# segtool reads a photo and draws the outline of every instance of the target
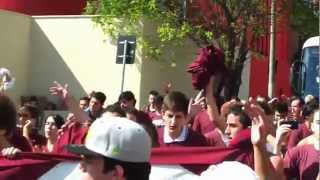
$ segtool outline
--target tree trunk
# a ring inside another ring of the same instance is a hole
[[[225,76],[224,85],[223,83],[224,93],[224,97],[227,101],[235,97],[238,97],[238,95],[241,83],[242,83],[242,79],[241,79],[243,67],[243,63],[239,64],[233,68],[228,70],[228,74]]]

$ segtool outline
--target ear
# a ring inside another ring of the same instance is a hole
[[[116,165],[114,171],[114,177],[115,175],[116,179],[121,179],[119,180],[124,179],[124,170],[122,166],[120,165]]]

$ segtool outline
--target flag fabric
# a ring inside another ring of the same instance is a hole
[[[240,136],[231,142],[228,148],[198,147],[181,147],[159,148],[155,148],[152,150],[151,161],[152,167],[150,179],[194,179],[198,178],[201,173],[208,170],[210,165],[217,164],[228,161],[237,161],[247,165],[247,167],[253,167],[253,159],[252,146],[250,143],[250,131],[242,131]],[[78,177],[80,172],[78,162],[79,164],[79,157],[67,155],[50,154],[40,153],[31,153],[24,152],[17,154],[16,158],[10,160],[0,156],[0,180],[19,180],[23,179],[28,180],[41,179],[39,180],[64,179],[79,179]],[[226,167],[230,166],[229,163],[222,165]],[[241,171],[246,168],[240,167]],[[233,167],[237,167],[236,166],[233,162]]]

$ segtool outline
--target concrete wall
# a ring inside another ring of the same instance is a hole
[[[195,45],[188,41],[187,40],[186,45],[187,49],[179,48],[176,49],[174,57],[176,60],[174,67],[170,62],[170,59],[168,59],[165,53],[162,57],[161,55],[160,61],[154,61],[146,58],[143,62],[141,86],[141,92],[140,92],[142,99],[142,103],[144,106],[147,102],[148,94],[150,90],[156,90],[163,94],[162,87],[166,82],[172,82],[172,90],[184,92],[188,97],[194,95],[194,91],[192,87],[191,80],[191,74],[187,73],[186,70],[187,65],[192,62],[196,55],[196,49]]]
[[[75,97],[78,98],[93,90],[97,90],[106,93],[107,97],[107,103],[112,103],[116,101],[120,91],[122,72],[122,65],[115,64],[116,50],[116,46],[112,44],[110,38],[104,35],[100,28],[91,21],[90,17],[84,16],[51,16],[49,17],[34,17],[34,22],[32,23],[31,38],[32,47],[30,51],[32,59],[29,80],[30,84],[28,90],[34,94],[43,95],[47,95],[47,89],[54,80],[69,84]],[[173,85],[173,89],[182,91],[189,95],[193,94],[191,83],[191,76],[185,72],[186,65],[190,63],[195,56],[196,51],[194,45],[190,42],[185,42],[188,44],[184,48],[178,49],[175,54],[176,63],[176,67],[171,67],[165,54],[162,57],[163,62],[156,62],[149,59],[142,60],[141,55],[143,51],[138,46],[136,52],[135,64],[126,66],[125,83],[124,90],[131,90],[135,94],[137,101],[137,107],[142,107],[146,102],[149,91],[153,89],[160,91],[161,84],[166,81],[171,81]]]
[[[81,97],[93,90],[104,92],[107,96],[107,103],[112,103],[116,101],[120,91],[122,70],[122,65],[115,64],[116,50],[116,46],[110,43],[110,39],[104,35],[101,29],[92,22],[90,17],[80,16],[52,16],[50,17],[34,17],[34,22],[32,23],[31,42],[32,46],[31,50],[32,64],[30,71],[30,81],[29,91],[35,94],[46,95],[49,86],[56,80],[63,83],[68,83],[73,94],[77,98]],[[139,64],[127,65],[126,70],[125,89],[131,90],[137,95],[139,95],[140,85],[140,77]],[[139,62],[139,56],[135,59]]]
[[[8,68],[16,79],[15,87],[5,92],[16,102],[19,102],[20,96],[22,94],[26,94],[27,90],[28,81],[26,80],[28,76],[29,52],[29,43],[30,39],[29,37],[30,31],[30,27],[31,17],[20,14],[7,11],[0,10],[0,20],[1,24],[0,33],[1,34],[0,39],[0,67],[4,67]]]

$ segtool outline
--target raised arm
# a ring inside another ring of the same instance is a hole
[[[49,89],[50,94],[58,96],[65,104],[69,110],[69,111],[73,113],[75,117],[75,120],[81,122],[79,123],[83,123],[91,121],[90,117],[82,110],[80,109],[76,100],[69,94],[68,85],[69,84],[66,84],[63,86],[57,82],[54,82],[53,87],[52,85]]]
[[[207,112],[210,120],[211,120],[223,133],[226,127],[226,123],[225,120],[223,116],[220,116],[216,100],[213,94],[213,89],[215,78],[214,76],[211,76],[209,82],[206,87],[205,92],[206,99],[207,105]]]
[[[275,175],[276,174],[272,171],[271,164],[271,163],[267,154],[266,147],[266,136],[265,121],[267,120],[265,115],[262,109],[258,106],[253,104],[248,104],[245,109],[247,113],[248,113],[252,120],[251,133],[251,141],[253,145],[254,155],[254,167],[255,171],[259,177],[260,180],[274,179]]]

